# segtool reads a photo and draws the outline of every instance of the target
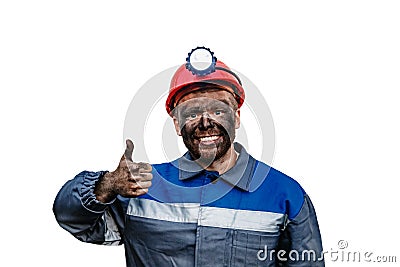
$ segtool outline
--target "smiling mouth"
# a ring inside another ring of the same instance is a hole
[[[206,137],[201,137],[198,139],[202,142],[208,142],[217,140],[219,137],[220,136],[204,136]]]
[[[204,145],[207,146],[211,145],[215,146],[216,143],[221,136],[222,135],[210,135],[206,136],[196,137],[196,138],[199,142],[200,145]]]

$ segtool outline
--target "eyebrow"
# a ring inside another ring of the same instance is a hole
[[[191,107],[184,108],[180,110],[180,113],[185,114],[193,112],[198,112],[202,110],[200,107],[196,106],[189,106]]]

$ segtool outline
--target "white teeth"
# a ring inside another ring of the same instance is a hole
[[[204,142],[213,141],[219,138],[217,137],[219,136],[207,136],[209,137],[204,137],[200,138],[200,141]]]

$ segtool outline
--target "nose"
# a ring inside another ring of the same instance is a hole
[[[203,130],[206,129],[214,127],[214,124],[212,120],[207,112],[204,112],[202,115],[201,119],[200,120],[199,128]]]

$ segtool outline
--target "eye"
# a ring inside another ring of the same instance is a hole
[[[223,112],[220,110],[218,110],[213,113],[218,116],[221,115],[222,115]]]
[[[198,115],[195,113],[190,113],[188,117],[187,115],[187,119],[191,120],[196,119]]]

